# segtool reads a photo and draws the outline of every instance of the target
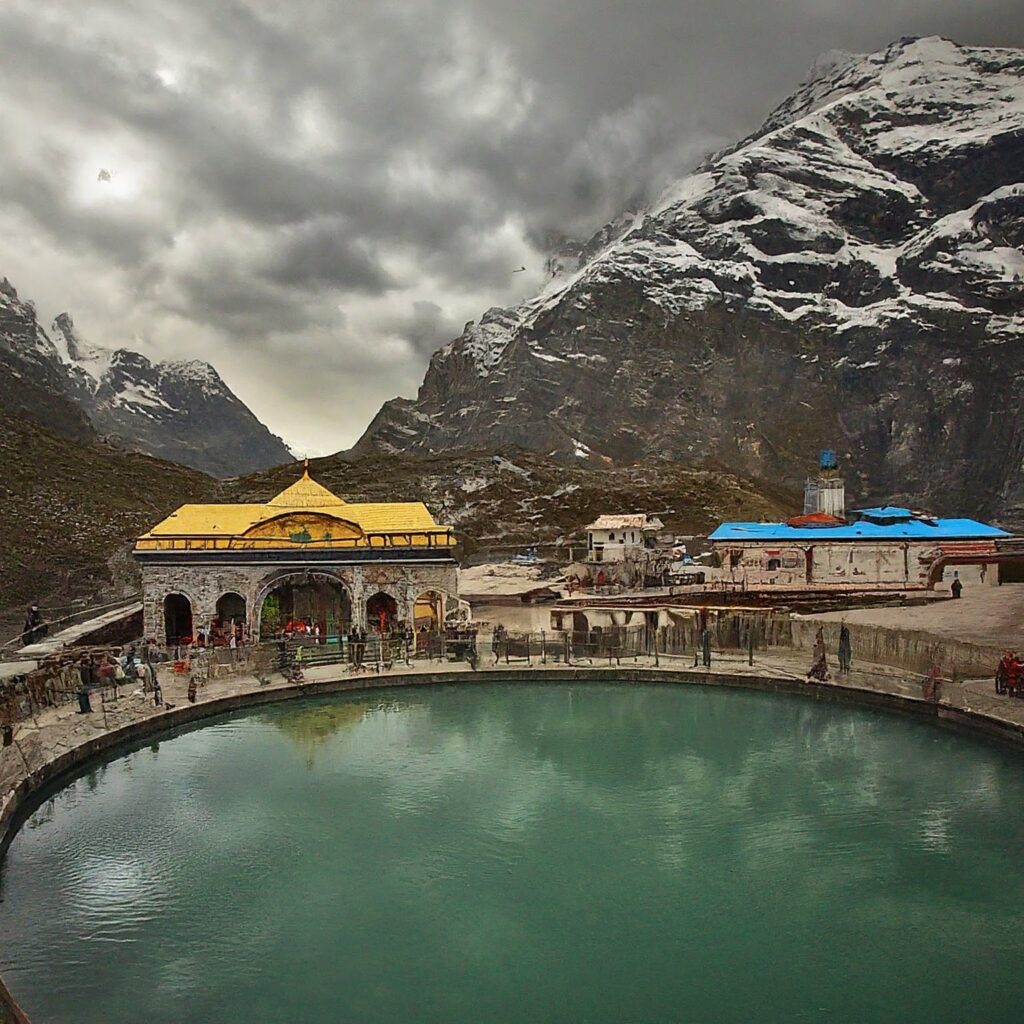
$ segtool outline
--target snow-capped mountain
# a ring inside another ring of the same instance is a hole
[[[609,225],[576,253],[550,261],[551,280],[539,295],[513,310],[492,309],[434,356],[416,400],[395,399],[384,406],[355,449],[414,450],[509,442],[570,457],[628,460],[648,455],[712,462],[764,478],[798,482],[821,446],[848,451],[853,497],[915,500],[945,510],[1022,518],[1024,511],[1024,430],[1019,412],[1024,369],[1024,50],[965,48],[942,38],[904,39],[873,55],[830,53],[816,62],[807,80],[772,113],[757,132],[674,184],[649,208]]]
[[[120,447],[140,451],[223,477],[264,469],[293,458],[285,445],[236,397],[209,363],[195,361],[173,361],[154,363],[142,355],[125,349],[108,350],[83,341],[76,333],[69,314],[58,315],[48,334],[38,322],[33,305],[19,298],[13,286],[4,278],[0,283],[0,360],[21,384],[46,393],[63,413],[69,403],[85,414],[91,428]],[[65,415],[56,422],[51,412],[41,416],[36,398],[36,419],[65,433]]]

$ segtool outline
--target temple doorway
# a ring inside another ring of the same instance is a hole
[[[227,622],[233,619],[237,622],[244,623],[246,616],[246,602],[243,596],[232,591],[221,596],[217,601],[216,610],[217,617],[222,621]]]
[[[167,594],[164,600],[165,639],[168,645],[191,644],[193,636],[193,620],[192,605],[188,598],[179,593]]]
[[[367,628],[382,632],[391,632],[397,624],[398,608],[396,599],[390,595],[383,592],[378,592],[370,597],[366,602]]]
[[[347,590],[341,582],[324,575],[287,578],[270,590],[263,601],[260,616],[260,639],[268,639],[284,634],[301,635],[316,634],[324,638],[333,638],[351,630],[351,600]]]
[[[434,591],[427,591],[422,593],[417,597],[414,608],[414,628],[417,632],[424,630],[430,633],[439,632],[444,622],[444,597],[441,593]]]
[[[216,644],[231,644],[233,639],[238,644],[246,638],[246,618],[247,606],[245,598],[236,592],[227,592],[218,599],[216,606],[216,613],[211,635],[212,642]]]

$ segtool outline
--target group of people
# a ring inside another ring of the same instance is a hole
[[[289,619],[284,626],[283,633],[287,640],[294,637],[308,639],[317,644],[325,642],[326,638],[326,627],[321,627],[321,624],[310,619]]]
[[[831,678],[828,667],[826,646],[822,627],[818,627],[812,651],[812,664],[807,675],[808,680],[823,682]],[[840,626],[837,649],[837,657],[840,673],[848,673],[852,666],[852,646],[850,630],[843,622]]]
[[[1024,696],[1024,662],[1018,659],[1014,651],[1007,649],[998,663],[995,676],[995,689],[997,694],[1005,694],[1012,697]]]
[[[80,657],[77,664],[80,681],[78,692],[79,713],[91,712],[91,691],[100,687],[111,686],[116,694],[119,686],[133,687],[141,684],[144,693],[153,693],[155,706],[161,706],[163,702],[161,687],[153,660],[149,657],[150,647],[146,642],[140,652],[133,644],[119,653],[115,651],[95,653],[87,652]]]
[[[215,620],[209,627],[199,626],[196,630],[194,637],[183,637],[179,639],[178,646],[187,647],[194,646],[202,648],[211,647],[229,647],[233,650],[245,642],[245,627],[243,623],[237,623],[233,620],[226,622]]]

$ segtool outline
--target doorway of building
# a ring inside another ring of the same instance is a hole
[[[187,644],[192,642],[193,634],[193,616],[192,605],[188,598],[179,593],[167,594],[164,600],[165,639],[168,645]]]
[[[417,631],[424,630],[431,633],[439,632],[444,622],[444,597],[441,593],[434,591],[427,591],[420,594],[416,599],[414,611],[414,627]]]
[[[366,601],[367,627],[382,632],[391,632],[397,624],[398,608],[396,599],[390,595],[383,592],[377,592]]]
[[[260,615],[260,638],[266,640],[283,634],[298,635],[316,635],[327,640],[349,632],[351,627],[351,599],[343,583],[325,575],[317,576],[287,578],[271,589],[263,600]]]

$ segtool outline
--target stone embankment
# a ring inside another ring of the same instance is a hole
[[[39,797],[90,765],[141,739],[232,710],[313,695],[456,682],[471,685],[488,682],[574,684],[598,682],[716,686],[755,689],[902,711],[1024,746],[1024,701],[995,694],[988,668],[984,677],[946,679],[937,701],[922,696],[923,678],[905,670],[858,662],[854,643],[855,670],[839,675],[824,683],[807,683],[805,673],[810,659],[801,651],[756,652],[751,665],[747,655],[714,653],[711,668],[696,668],[688,658],[638,656],[617,664],[494,664],[488,656],[475,671],[465,663],[419,662],[385,671],[354,671],[349,665],[326,665],[306,669],[303,683],[291,683],[277,673],[265,684],[252,674],[213,678],[200,685],[196,704],[188,703],[185,678],[168,673],[162,681],[165,706],[154,707],[152,696],[139,690],[100,703],[92,713],[80,714],[74,704],[42,709],[32,718],[17,723],[10,745],[0,748],[0,858]],[[28,1024],[21,1014],[0,982],[0,1024]],[[818,623],[806,622],[811,644]]]
[[[980,645],[943,637],[925,630],[894,629],[880,625],[848,622],[854,663],[886,666],[925,676],[936,666],[943,676],[958,679],[991,676],[1003,653],[1002,647]],[[792,650],[809,652],[813,647],[817,630],[822,629],[827,649],[836,651],[842,621],[835,618],[794,617],[790,624]]]

